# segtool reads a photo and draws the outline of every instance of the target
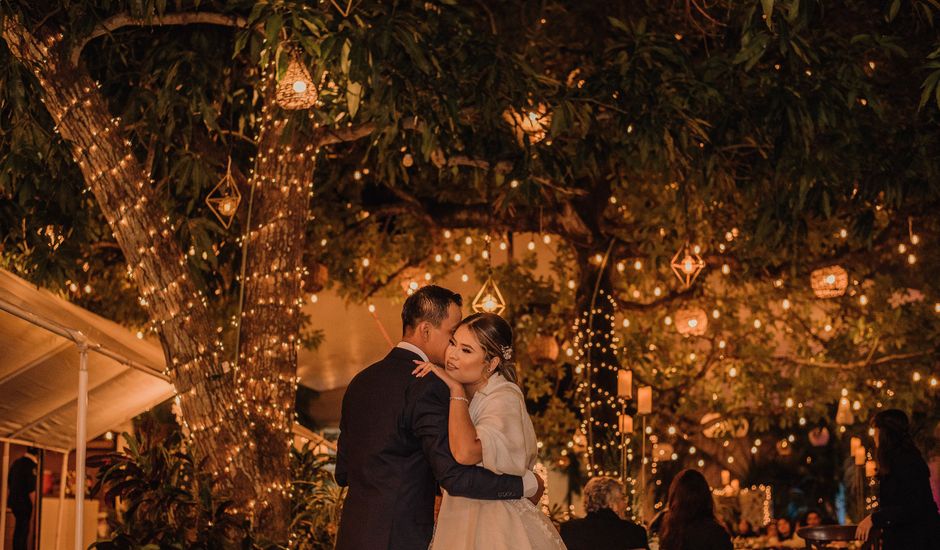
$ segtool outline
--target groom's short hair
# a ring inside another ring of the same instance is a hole
[[[450,290],[436,285],[429,285],[419,289],[407,298],[403,306],[401,315],[402,319],[403,334],[408,334],[411,330],[415,329],[420,322],[427,321],[437,328],[447,318],[448,310],[452,303],[462,307],[462,299],[461,295]]]

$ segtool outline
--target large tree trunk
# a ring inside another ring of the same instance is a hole
[[[290,471],[289,456],[296,390],[297,353],[300,343],[304,245],[308,203],[312,187],[315,153],[297,118],[289,122],[286,114],[274,102],[273,62],[262,90],[263,104],[255,168],[250,182],[253,197],[251,226],[247,235],[247,261],[245,275],[245,306],[243,310],[236,386],[244,403],[253,444],[257,445],[258,478],[256,488],[262,508],[257,518],[266,535],[285,541],[290,517],[288,477],[284,474]]]
[[[313,168],[313,150],[293,142],[301,139],[288,131],[284,121],[266,122],[261,129],[254,178],[256,221],[249,236],[247,282],[239,366],[230,372],[208,304],[191,279],[185,254],[174,238],[172,222],[162,210],[152,181],[134,154],[121,123],[109,113],[108,106],[86,70],[72,65],[60,43],[61,35],[33,35],[16,20],[4,18],[2,34],[12,53],[35,74],[45,93],[44,102],[62,137],[72,144],[74,156],[128,262],[128,269],[160,334],[166,356],[168,372],[179,395],[184,421],[191,436],[193,456],[216,476],[217,487],[234,500],[238,510],[255,518],[259,532],[274,541],[286,541],[289,521],[289,435],[293,420],[297,343],[301,317],[299,307],[306,207]],[[263,117],[275,114],[272,85],[268,83]]]

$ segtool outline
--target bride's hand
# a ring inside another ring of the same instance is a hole
[[[445,370],[445,369],[433,363],[415,360],[416,367],[412,374],[420,378],[425,376],[429,373],[433,373],[439,378],[452,390],[458,388],[463,389],[462,385],[449,375]]]

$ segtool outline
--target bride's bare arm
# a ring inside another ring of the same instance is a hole
[[[482,446],[469,414],[469,402],[464,387],[450,376],[440,367],[431,363],[416,361],[417,367],[413,373],[419,377],[431,372],[440,378],[448,387],[450,391],[450,402],[448,420],[448,441],[451,452],[458,463],[465,465],[476,465],[482,461]]]
[[[478,438],[476,429],[472,422],[469,412],[469,406],[464,389],[458,384],[459,390],[455,392],[455,388],[451,388],[451,394],[449,416],[448,420],[449,444],[452,453],[457,462],[464,465],[474,465],[481,462],[483,456],[481,443]]]

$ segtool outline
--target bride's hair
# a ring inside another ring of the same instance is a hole
[[[496,370],[511,382],[517,382],[517,378],[513,359],[513,332],[508,322],[498,315],[491,313],[475,313],[462,320],[459,326],[465,326],[473,333],[483,348],[485,360],[489,361],[496,356],[500,359]]]

